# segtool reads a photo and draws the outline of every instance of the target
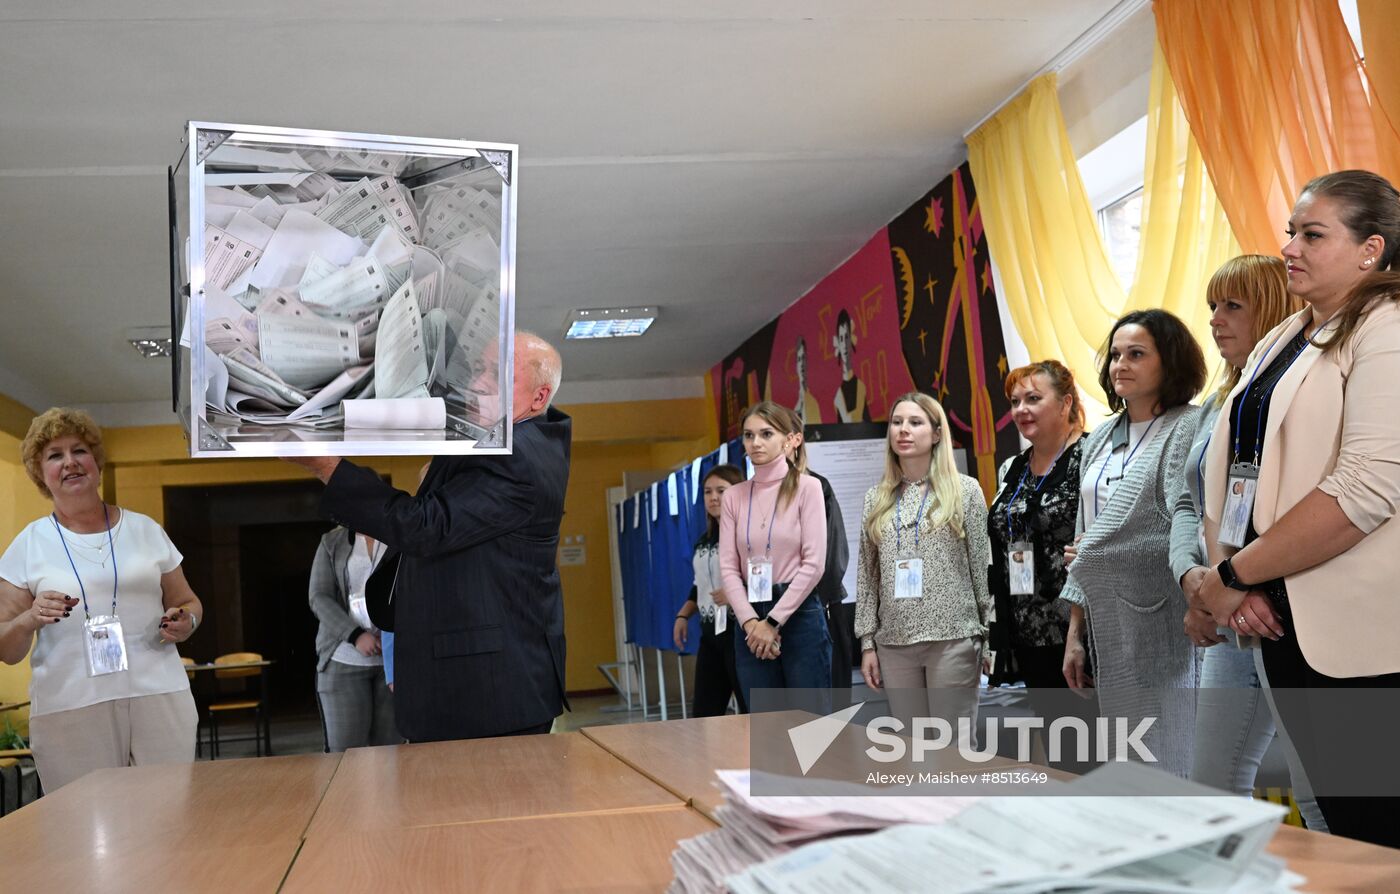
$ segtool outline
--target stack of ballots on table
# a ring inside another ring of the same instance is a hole
[[[888,795],[824,798],[750,796],[746,771],[720,771],[727,802],[718,811],[723,828],[681,843],[671,859],[677,874],[670,891],[751,894],[856,891],[883,894],[923,891],[958,894],[1051,892],[1146,892],[1150,894],[1276,894],[1295,890],[1305,881],[1264,851],[1284,812],[1280,806],[1202,788],[1138,764],[1112,764],[1069,784],[1051,783],[1044,795],[967,798]]]
[[[277,151],[225,146],[218,153],[241,153],[235,161],[293,171],[255,182],[259,175],[211,175],[205,189],[205,399],[211,413],[262,424],[333,425],[342,422],[341,401],[348,398],[426,398],[466,391],[499,328],[501,205],[499,181],[490,169],[409,192],[396,177],[405,160],[392,154],[325,150]],[[366,172],[358,181],[336,180],[325,170]]]

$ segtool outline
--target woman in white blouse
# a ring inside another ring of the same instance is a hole
[[[105,460],[101,432],[87,412],[54,407],[34,419],[20,449],[27,474],[43,494],[53,501],[53,513],[28,524],[0,558],[0,660],[15,665],[30,654],[31,746],[42,784],[49,793],[95,769],[193,761],[198,716],[183,665],[173,645],[190,637],[204,612],[182,573],[182,556],[159,525],[147,516],[106,503],[101,496],[101,475]]]
[[[987,581],[990,547],[987,533],[985,498],[976,480],[957,472],[944,409],[930,396],[915,392],[900,396],[889,413],[886,474],[865,496],[859,549],[855,630],[863,648],[861,671],[871,689],[888,689],[891,709],[903,721],[916,716],[966,718],[975,729],[977,699],[992,601]]]

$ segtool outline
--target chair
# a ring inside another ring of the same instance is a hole
[[[259,679],[260,691],[257,697],[248,697],[211,701],[206,710],[210,729],[211,759],[217,759],[221,740],[219,733],[219,718],[229,712],[251,710],[254,716],[254,736],[232,738],[224,741],[245,741],[251,738],[257,743],[257,756],[263,756],[265,747],[267,755],[271,755],[270,724],[267,707],[263,697],[265,693],[265,680]],[[216,681],[237,678],[262,677],[264,667],[244,667],[213,671]],[[237,652],[216,657],[214,665],[239,664],[262,661],[261,654],[249,652]]]
[[[32,760],[32,753],[29,748],[0,750],[0,816],[4,815],[7,811],[6,780],[8,770],[13,767],[18,768],[20,764],[20,759],[25,758]],[[16,768],[15,772],[16,786],[16,810],[23,805],[23,791],[20,771]]]

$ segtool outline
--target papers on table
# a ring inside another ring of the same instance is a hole
[[[223,145],[213,151],[210,161],[238,172],[206,177],[203,243],[205,400],[212,412],[244,422],[330,427],[345,422],[342,400],[417,400],[465,393],[500,327],[500,182],[491,168],[411,193],[397,178],[408,162],[402,154],[303,147],[297,151]],[[443,428],[441,400],[428,416],[412,416],[413,428]],[[390,425],[405,425],[402,407],[385,406]],[[431,237],[423,229],[431,214]]]
[[[902,797],[746,798],[743,774],[721,773],[727,797],[718,814],[724,828],[681,843],[672,860],[677,873],[672,891],[730,891],[741,894],[857,891],[882,894],[930,889],[930,878],[944,894],[1040,892],[1054,890],[1160,892],[1164,894],[1267,894],[1292,890],[1303,881],[1263,851],[1285,811],[1275,804],[1216,793],[1139,764],[1110,764],[1072,783],[1051,788],[1046,795],[973,799]],[[873,834],[833,836],[861,828],[886,828]],[[955,802],[940,808],[920,802]]]

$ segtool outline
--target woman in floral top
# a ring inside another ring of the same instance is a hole
[[[927,716],[975,720],[991,598],[987,588],[988,546],[984,497],[977,481],[956,471],[945,413],[934,399],[919,392],[899,397],[890,410],[885,476],[865,497],[860,541],[855,632],[862,644],[862,674],[871,689],[888,688],[891,709],[899,719]]]
[[[1011,404],[1013,421],[1031,447],[1004,463],[999,472],[999,491],[988,513],[992,563],[989,570],[989,585],[995,601],[996,617],[991,636],[995,656],[994,679],[1024,682],[1030,689],[1067,687],[1062,671],[1069,607],[1057,599],[1066,577],[1063,549],[1074,541],[1080,486],[1080,441],[1084,428],[1084,413],[1071,372],[1056,360],[1046,360],[1012,370],[1006,379],[1005,392]]]

